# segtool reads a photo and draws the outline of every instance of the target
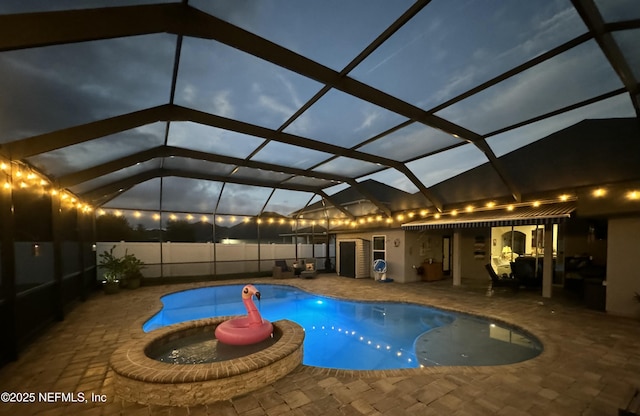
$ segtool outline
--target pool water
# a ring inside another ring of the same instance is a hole
[[[212,331],[207,331],[173,340],[162,345],[156,346],[146,351],[147,356],[156,360],[167,363],[184,365],[210,363],[224,361],[242,357],[250,354],[258,352],[272,346],[278,341],[279,337],[270,337],[260,342],[249,345],[230,345],[219,342],[214,336]]]
[[[296,288],[282,285],[256,284],[262,299],[255,302],[263,318],[272,321],[287,319],[300,324],[305,331],[303,364],[329,368],[360,370],[373,370],[411,368],[442,365],[498,365],[524,361],[540,354],[542,346],[535,338],[515,328],[477,317],[445,311],[430,307],[398,302],[368,302],[344,300],[312,294]],[[212,317],[247,314],[241,299],[242,285],[225,285],[188,290],[162,296],[163,309],[144,324],[143,331],[148,332],[164,326],[187,321]]]

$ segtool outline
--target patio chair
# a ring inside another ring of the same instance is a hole
[[[272,272],[272,276],[275,278],[291,278],[295,277],[294,270],[288,266],[285,260],[276,260]]]
[[[304,262],[304,270],[301,271],[300,276],[302,278],[310,279],[316,277],[317,274],[316,265],[315,259],[306,259]]]
[[[495,272],[491,264],[490,263],[485,265],[485,267],[490,276],[491,282],[491,289],[498,287],[511,287],[514,291],[518,291],[520,286],[520,282],[518,279],[510,277],[506,275],[500,276]]]

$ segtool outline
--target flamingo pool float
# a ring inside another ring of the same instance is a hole
[[[249,316],[231,319],[223,322],[216,327],[215,332],[215,337],[220,341],[226,344],[237,345],[248,345],[257,343],[266,339],[273,333],[273,325],[268,321],[263,319],[257,309],[252,299],[254,295],[260,300],[260,292],[253,285],[249,284],[242,289],[242,300]]]

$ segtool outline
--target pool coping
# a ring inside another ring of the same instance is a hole
[[[141,337],[129,340],[115,350],[110,359],[110,366],[114,373],[114,389],[117,395],[127,400],[147,404],[187,406],[197,404],[205,404],[240,396],[276,381],[285,376],[301,364],[304,335],[304,330],[297,323],[287,320],[280,320],[273,322],[274,328],[281,333],[280,338],[272,345],[264,349],[242,357],[217,362],[185,365],[162,362],[149,357],[146,352],[149,347],[164,340],[170,340],[182,334],[200,330],[213,332],[217,325],[232,317],[226,316],[185,322],[160,328],[148,333]]]

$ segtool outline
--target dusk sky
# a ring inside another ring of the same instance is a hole
[[[415,122],[373,141],[368,140],[409,120],[404,116],[333,88],[288,125],[282,125],[325,85],[216,41],[184,36],[173,104],[298,136],[403,162],[427,188],[488,161],[478,148],[440,130]],[[427,112],[505,72],[587,32],[587,28],[569,0],[500,1],[496,0],[433,0],[347,75]],[[0,144],[169,103],[177,35],[164,33],[0,52]],[[503,133],[495,131],[618,89],[624,85],[593,38],[475,94],[435,111],[435,115],[483,136],[498,157],[587,118],[635,117],[628,92]],[[339,73],[379,35],[414,3],[407,0],[307,0],[190,1],[189,5],[278,44]],[[352,178],[358,181],[374,179],[411,194],[419,189],[397,169],[315,150],[190,122],[170,122],[166,145]],[[285,215],[320,199],[312,193],[166,176],[161,194],[159,177],[139,184],[106,203],[105,208],[202,213],[243,216],[270,210]],[[28,162],[52,179],[165,144],[166,122],[159,122],[28,158]],[[150,160],[69,188],[79,195],[122,178],[161,167],[227,176],[236,168],[230,164],[176,157]],[[5,0],[0,3],[0,14],[170,2],[146,1],[43,1]],[[240,178],[258,177],[323,188],[330,195],[346,187],[318,178],[305,178],[244,167],[232,174]],[[640,78],[639,29],[616,31],[613,36],[636,78]],[[639,19],[638,0],[599,0],[595,2],[606,21]]]

